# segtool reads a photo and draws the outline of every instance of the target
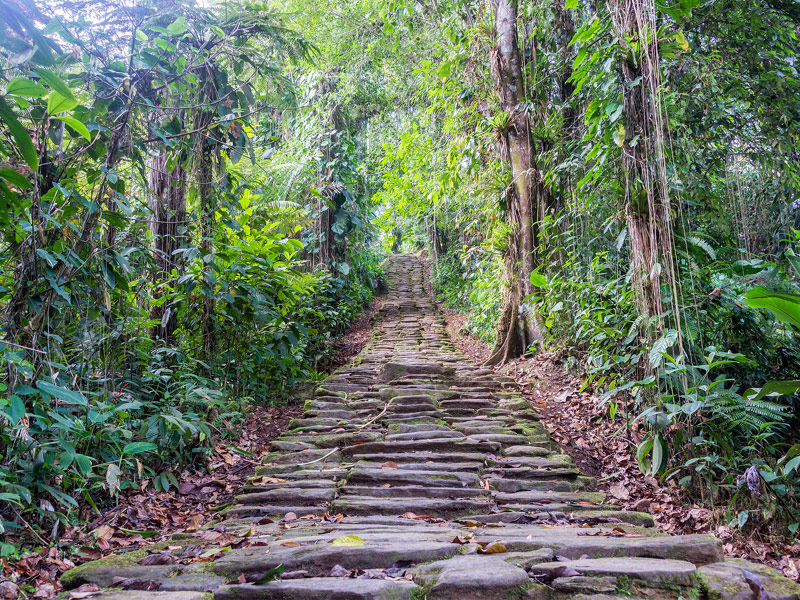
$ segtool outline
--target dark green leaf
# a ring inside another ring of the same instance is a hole
[[[261,578],[254,582],[254,585],[263,585],[273,580],[278,576],[285,570],[285,566],[283,564],[279,564],[279,565],[271,569],[264,574]]]
[[[69,404],[76,404],[84,406],[88,405],[88,400],[81,392],[67,389],[44,381],[38,381],[36,385],[40,390]]]
[[[31,138],[28,132],[17,119],[4,99],[0,96],[0,117],[9,129],[16,144],[18,150],[26,162],[34,171],[38,169],[38,154]]]
[[[148,442],[133,442],[128,444],[124,447],[122,451],[123,455],[131,455],[157,450],[158,446],[156,444]]]
[[[12,184],[21,189],[27,189],[32,187],[31,182],[18,172],[9,168],[4,169],[0,169],[0,177]]]

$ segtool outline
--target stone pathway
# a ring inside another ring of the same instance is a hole
[[[760,585],[772,600],[800,599],[800,586],[762,566],[723,558],[721,541],[709,535],[670,537],[654,529],[651,517],[604,504],[604,494],[593,492],[594,480],[580,475],[568,456],[559,453],[512,381],[468,362],[447,340],[443,319],[425,290],[421,264],[413,255],[395,255],[386,263],[390,289],[371,343],[353,363],[329,377],[306,403],[304,417],[291,423],[289,431],[273,443],[255,477],[220,521],[194,534],[180,534],[161,546],[89,563],[67,573],[62,580],[68,589],[92,582],[108,589],[97,600],[361,599],[366,600],[560,598],[603,600],[630,598],[747,600],[760,597]]]

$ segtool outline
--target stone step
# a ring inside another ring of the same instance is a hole
[[[371,514],[392,515],[400,515],[411,512],[417,515],[425,515],[450,518],[485,512],[490,508],[488,503],[469,499],[396,498],[379,498],[351,496],[340,496],[331,504],[331,511],[340,512],[346,515],[367,515]]]
[[[486,490],[477,488],[459,487],[441,487],[422,485],[403,486],[386,484],[382,486],[361,486],[347,484],[341,490],[342,499],[348,496],[356,496],[382,498],[467,498],[487,495]]]
[[[620,558],[606,558],[588,559],[538,564],[531,567],[530,572],[533,576],[546,576],[561,572],[565,569],[573,569],[582,575],[623,577],[642,580],[657,587],[663,585],[691,586],[696,583],[696,567],[691,563],[679,560],[627,557]]]
[[[407,466],[416,468],[411,469],[392,468],[388,469],[382,468],[373,468],[361,467],[359,462],[350,472],[347,479],[347,485],[358,484],[375,484],[406,485],[415,484],[421,486],[438,487],[442,486],[453,487],[477,487],[480,480],[479,476],[473,472],[463,472],[434,469],[426,470],[427,465],[414,463]]]
[[[214,600],[267,600],[271,599],[296,600],[342,599],[357,600],[404,600],[416,597],[416,593],[420,588],[411,581],[376,579],[357,579],[337,577],[322,577],[272,581],[262,586],[240,585],[228,585],[217,589],[214,594]],[[185,600],[165,598],[162,600]]]
[[[343,449],[342,454],[347,457],[386,453],[396,454],[405,452],[414,453],[419,453],[427,451],[451,451],[455,453],[489,453],[499,451],[499,445],[495,443],[471,442],[455,442],[451,440],[414,440],[383,442],[370,442],[353,446]],[[524,457],[519,460],[532,460]]]

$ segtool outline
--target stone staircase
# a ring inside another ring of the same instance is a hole
[[[512,381],[470,363],[448,342],[442,318],[425,289],[421,264],[413,255],[394,255],[386,262],[390,288],[370,344],[353,363],[328,378],[305,404],[305,412],[270,449],[256,475],[221,520],[195,533],[176,535],[166,544],[86,564],[66,573],[62,581],[68,590],[89,582],[107,588],[97,600],[404,599],[452,599],[571,598],[587,600],[620,600],[624,598],[766,600],[800,599],[800,586],[764,566],[724,558],[720,541],[710,535],[668,536],[655,529],[650,514],[623,511],[605,503],[604,495],[593,491],[595,481],[580,474],[568,456],[560,453]]]

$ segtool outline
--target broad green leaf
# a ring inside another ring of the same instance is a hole
[[[83,406],[88,406],[88,399],[80,392],[61,387],[45,381],[38,381],[36,385],[40,390],[69,404],[75,404]]]
[[[41,79],[43,81],[53,90],[65,99],[75,100],[74,96],[67,84],[56,75],[46,69],[36,68],[34,70]]]
[[[161,38],[155,38],[154,43],[160,48],[165,51],[169,52],[173,52],[177,51],[177,47],[171,42],[165,39]]]
[[[748,305],[752,308],[761,308],[769,310],[779,320],[794,326],[800,329],[800,295],[787,293],[779,293],[771,292],[763,287],[759,286],[751,290],[745,295],[745,299]]]
[[[684,51],[688,51],[690,48],[690,46],[684,35],[683,31],[678,30],[675,34],[675,39],[678,44]]]
[[[547,278],[543,275],[539,273],[532,273],[530,276],[530,281],[533,286],[539,288],[545,287],[547,283]]]
[[[667,466],[667,446],[660,433],[654,440],[653,447],[652,470],[653,474],[661,472]]]
[[[10,502],[22,506],[21,499],[18,495],[9,493],[0,493],[0,502]],[[0,529],[0,533],[4,530]]]
[[[785,256],[790,263],[794,269],[796,275],[800,275],[800,256],[797,256],[791,248],[786,250]]]
[[[798,456],[787,462],[785,466],[783,467],[783,471],[785,474],[789,474],[800,466],[800,456]]]
[[[41,98],[47,95],[48,91],[45,87],[29,79],[22,77],[18,77],[11,80],[7,87],[7,93],[14,95],[31,98]]]
[[[9,408],[7,415],[12,426],[17,424],[24,416],[26,412],[26,408],[24,403],[20,397],[14,394],[8,398]]]
[[[360,546],[364,545],[364,540],[358,536],[352,535],[347,535],[336,539],[331,542],[332,546]]]
[[[565,4],[565,8],[568,9],[577,9],[578,7],[578,0],[566,0]]]
[[[57,92],[52,92],[48,98],[47,110],[50,115],[54,115],[71,110],[77,106],[78,102],[73,98],[68,98]]]
[[[38,249],[37,254],[46,261],[51,268],[55,267],[58,261],[51,253],[43,249]]]
[[[166,30],[169,35],[173,36],[177,36],[181,35],[185,32],[187,28],[185,24],[185,17],[181,16],[168,26]]]
[[[9,106],[1,96],[0,98],[0,118],[5,123],[14,139],[17,148],[25,161],[34,171],[38,170],[38,154],[31,138],[26,128],[19,122]]]
[[[59,116],[54,118],[61,121],[62,121],[77,133],[83,137],[88,141],[91,141],[91,136],[87,127],[82,123],[78,120],[73,117],[65,116]]]
[[[653,438],[648,438],[640,443],[637,449],[637,461],[641,472],[645,474],[649,473],[650,469],[650,465],[647,458],[652,450],[653,448]]]
[[[739,512],[737,516],[738,527],[741,528],[747,523],[749,516],[749,512],[748,510],[744,510],[740,512]]]
[[[13,185],[21,189],[27,189],[32,187],[32,183],[22,175],[13,169],[7,168],[5,169],[0,169],[0,178],[4,179]]]
[[[755,388],[749,389],[743,393],[743,397],[750,402],[755,402],[768,395],[788,395],[800,392],[800,380],[774,380],[765,383],[763,387],[759,389]]]
[[[92,460],[89,456],[82,454],[75,454],[74,459],[81,473],[85,476],[90,475],[92,470]]]
[[[156,444],[148,442],[133,442],[128,444],[124,447],[122,451],[123,455],[131,455],[157,450],[158,446]]]

